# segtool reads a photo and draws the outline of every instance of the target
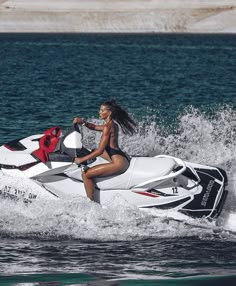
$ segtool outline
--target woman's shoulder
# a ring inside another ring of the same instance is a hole
[[[109,127],[114,127],[114,126],[116,123],[112,120],[111,120],[104,125],[108,127],[111,128]]]
[[[110,132],[112,132],[116,130],[118,130],[118,124],[112,120],[109,121],[109,122],[105,124],[105,125]]]
[[[103,131],[110,132],[111,132],[112,128],[113,130],[113,125],[111,121],[108,122],[103,125]]]

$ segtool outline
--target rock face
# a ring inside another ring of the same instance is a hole
[[[114,32],[121,33],[162,33],[170,33],[174,32],[183,33],[236,33],[236,0],[14,0],[6,1],[0,0],[0,32],[62,32],[91,33],[89,32],[102,33]]]

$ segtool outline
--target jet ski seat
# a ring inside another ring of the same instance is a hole
[[[102,190],[115,189],[129,189],[137,185],[145,182],[155,178],[157,179],[167,175],[176,167],[176,162],[171,158],[140,157],[133,157],[131,160],[130,165],[126,172],[121,174],[107,177],[97,178],[96,181],[97,187]]]

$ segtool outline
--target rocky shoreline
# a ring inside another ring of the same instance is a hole
[[[14,0],[6,1],[0,0],[0,32],[5,33],[35,32],[44,33],[236,33],[236,0],[146,0],[59,0]]]

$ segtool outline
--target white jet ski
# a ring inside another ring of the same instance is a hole
[[[154,157],[138,157],[132,156],[128,170],[122,174],[96,179],[95,201],[103,205],[109,204],[116,196],[120,196],[130,204],[143,208],[155,208],[161,210],[176,210],[188,216],[195,218],[215,218],[220,214],[227,195],[225,188],[227,184],[227,175],[223,169],[187,162],[177,158],[165,155],[159,155]],[[82,146],[82,137],[78,125],[73,125],[62,137],[60,127],[53,127],[41,134],[31,136],[9,142],[0,147],[0,168],[3,175],[30,179],[37,187],[37,191],[33,189],[23,191],[11,186],[3,186],[0,190],[0,199],[22,200],[27,203],[35,201],[40,198],[71,199],[81,196],[86,196],[81,174],[81,170],[85,165],[79,167],[72,162],[75,156],[84,156],[92,151]],[[86,168],[108,162],[100,156],[86,164]]]

